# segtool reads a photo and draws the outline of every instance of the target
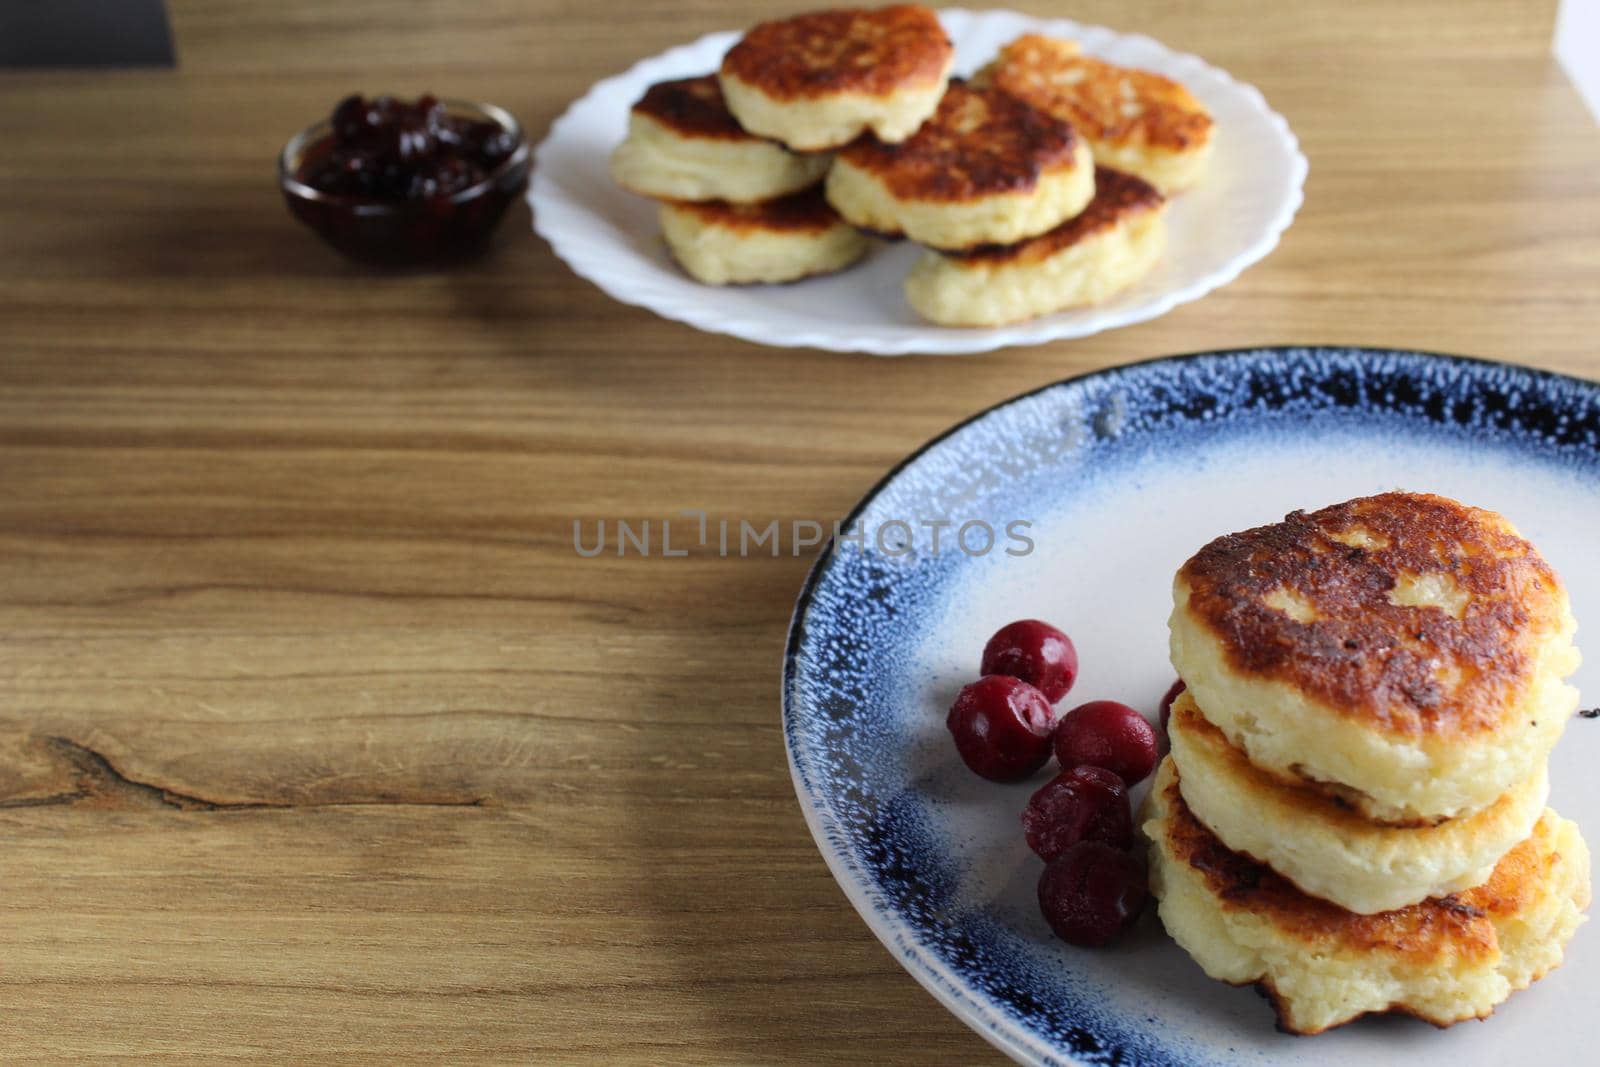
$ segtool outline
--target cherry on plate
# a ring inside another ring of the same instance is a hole
[[[1044,861],[1052,861],[1072,846],[1084,841],[1096,841],[1117,849],[1129,849],[1134,839],[1130,804],[1124,782],[1117,774],[1100,767],[1080,766],[1057,776],[1033,794],[1021,817],[1028,846]]]
[[[1038,883],[1038,901],[1043,916],[1057,936],[1071,944],[1094,947],[1107,944],[1136,920],[1148,896],[1147,874],[1142,864],[1131,855],[1099,842],[1084,841],[1068,849],[1046,867]]]
[[[1144,778],[1155,768],[1159,756],[1156,733],[1147,720],[1135,709],[1116,701],[1093,701],[1073,709],[1061,720],[1054,737],[1055,753],[1063,770],[1085,765],[1102,767],[1115,773],[1130,787]]]
[[[1064,632],[1040,620],[1026,619],[1009,623],[994,634],[984,648],[980,669],[983,675],[1006,675],[1020,678],[1040,690],[1051,703],[1059,701],[1071,688],[1078,674],[1078,658],[1074,645]]]
[[[1047,762],[1051,753],[1051,736],[1055,723],[1055,712],[1049,701],[1036,688],[1017,678],[1001,675],[986,676],[962,689],[947,715],[947,724],[964,763],[977,774],[994,781],[1009,782],[1027,778]]]

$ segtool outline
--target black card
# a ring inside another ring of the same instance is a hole
[[[176,64],[164,0],[0,0],[0,67],[52,67],[171,66]]]

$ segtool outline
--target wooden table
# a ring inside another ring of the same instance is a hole
[[[1258,85],[1301,135],[1312,165],[1306,207],[1280,249],[1230,287],[1157,321],[1102,337],[972,358],[879,359],[754,348],[616,304],[564,269],[515,210],[491,258],[450,272],[374,276],[339,260],[289,219],[274,187],[272,158],[287,135],[351,89],[437,90],[507,105],[537,134],[591,82],[665,46],[790,5],[637,0],[624,18],[600,4],[501,1],[470,5],[174,2],[180,71],[0,74],[0,968],[0,1061],[139,1056],[162,1062],[264,1059],[657,1063],[928,1063],[994,1059],[988,1047],[936,1004],[873,939],[827,874],[794,802],[780,736],[776,685],[785,624],[809,559],[578,559],[572,520],[664,518],[690,507],[727,519],[833,519],[899,457],[955,420],[1015,393],[1091,368],[1177,351],[1296,340],[1450,349],[1600,376],[1600,133],[1546,53],[1552,5],[1502,0],[1219,5],[1081,0],[1071,16],[1149,33]]]

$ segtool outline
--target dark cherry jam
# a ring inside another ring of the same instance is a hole
[[[528,153],[514,119],[497,109],[442,102],[427,94],[410,103],[391,96],[366,97],[353,95],[338,103],[329,121],[312,128],[289,145],[280,166],[283,187],[292,211],[340,250],[361,259],[410,264],[465,250],[480,244],[528,180]]]
[[[332,132],[303,158],[297,176],[305,184],[330,195],[396,200],[423,200],[455,194],[481,182],[516,151],[517,139],[496,123],[451,115],[435,97],[426,94],[410,104],[387,95],[369,99],[355,94],[341,101],[332,114]]]

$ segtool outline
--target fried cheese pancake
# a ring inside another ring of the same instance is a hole
[[[1306,895],[1268,867],[1231,852],[1192,815],[1184,801],[1171,757],[1161,765],[1146,805],[1144,831],[1150,842],[1151,887],[1165,928],[1209,976],[1235,985],[1256,984],[1273,1003],[1281,1030],[1311,1035],[1370,1013],[1407,1013],[1442,1027],[1465,1019],[1486,1017],[1513,992],[1524,988],[1558,965],[1590,901],[1589,853],[1575,825],[1546,809],[1529,837],[1504,856],[1485,883],[1468,891],[1373,915],[1359,915]]]
[[[662,202],[658,213],[662,231],[675,259],[691,276],[704,283],[716,285],[785,282],[842,269],[860,259],[867,249],[867,238],[843,222],[828,205],[817,187],[791,196],[758,204],[731,204],[723,202]]]
[[[728,109],[714,74],[655,83],[631,109],[627,136],[611,156],[611,172],[616,181],[629,190],[652,198],[690,201],[717,200],[746,203],[778,198],[807,188],[822,180],[832,159],[826,154],[801,155],[744,131]]]
[[[953,47],[933,12],[919,5],[898,5],[875,9],[832,9],[761,23],[751,29],[725,56],[718,75],[729,106],[745,130],[777,140],[800,152],[842,147],[868,129],[884,142],[893,143],[908,139],[934,111],[945,88],[953,58]]]
[[[1182,84],[1152,72],[1118,66],[1083,54],[1073,41],[1029,33],[1006,45],[979,76],[988,83],[1072,124],[1090,143],[1097,163],[1138,175],[1168,196],[1193,186],[1202,178],[1213,147],[1215,122],[1205,108]]]
[[[853,225],[879,233],[904,236],[934,248],[958,251],[988,244],[1011,244],[1047,232],[1085,209],[1094,196],[1094,170],[1089,149],[1068,123],[1049,117],[999,90],[979,90],[953,80],[933,116],[907,141],[893,146],[867,135],[840,151],[825,183],[829,201]]]
[[[1467,890],[1486,881],[1503,855],[1528,836],[1544,809],[1549,790],[1544,767],[1481,811],[1433,825],[1395,826],[1369,822],[1338,800],[1314,788],[1290,784],[1253,766],[1200,712],[1186,691],[1172,705],[1169,729],[1173,760],[1182,777],[1182,795],[1191,813],[1229,849],[1269,866],[1303,892],[1357,913],[1370,914],[1414,904],[1431,897]]]
[[[1144,277],[1159,259],[1165,243],[1164,200],[1150,185],[1129,175],[1097,167],[1094,198],[1084,211],[1044,234],[1014,245],[982,248],[966,253],[927,252],[914,266],[905,284],[906,300],[924,317],[940,325],[981,327],[1000,325],[1106,300]]]
[[[1289,779],[1317,783],[1371,820],[1399,823],[1436,821],[1483,809],[1542,767],[1577,705],[1578,692],[1564,681],[1580,663],[1566,589],[1538,551],[1500,515],[1433,495],[1393,492],[1287,516],[1284,521],[1215,539],[1184,564],[1176,577],[1170,626],[1172,660],[1198,707],[1254,765]]]

